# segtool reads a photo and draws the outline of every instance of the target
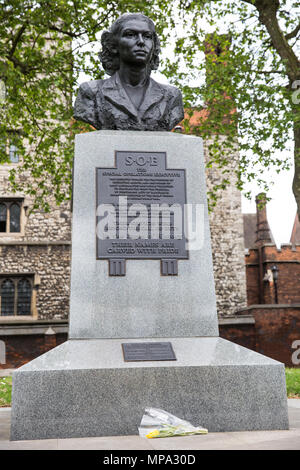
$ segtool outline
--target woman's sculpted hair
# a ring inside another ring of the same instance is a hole
[[[102,33],[101,39],[102,49],[99,54],[100,60],[104,69],[108,75],[113,75],[120,67],[119,55],[115,51],[118,37],[125,22],[134,19],[141,19],[147,22],[153,32],[153,42],[154,44],[152,56],[149,66],[149,75],[152,70],[156,70],[159,64],[160,42],[155,30],[155,26],[152,20],[146,16],[140,13],[127,13],[122,15],[114,22],[109,30]]]

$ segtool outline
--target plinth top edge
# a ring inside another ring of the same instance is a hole
[[[155,131],[145,131],[113,130],[96,130],[94,131],[76,134],[75,139],[82,138],[93,135],[99,135],[107,137],[114,136],[131,136],[140,137],[138,136],[147,137],[167,137],[183,139],[201,139],[201,137],[199,136],[183,134],[173,132]]]

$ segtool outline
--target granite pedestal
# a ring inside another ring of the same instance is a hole
[[[110,131],[99,131],[77,136],[75,150],[72,242],[70,329],[68,341],[17,370],[13,377],[12,418],[11,436],[12,440],[136,434],[145,407],[153,406],[164,409],[197,425],[207,427],[209,431],[225,431],[287,429],[288,425],[284,368],[283,364],[219,338],[207,209],[202,142],[200,138],[169,133]],[[95,168],[100,167],[115,167],[115,151],[133,151],[166,152],[168,169],[186,169],[187,203],[204,205],[203,244],[201,249],[190,251],[188,260],[178,261],[178,276],[160,276],[160,260],[128,260],[124,277],[108,277],[108,261],[96,259],[96,238],[95,231],[96,205]],[[177,361],[124,362],[121,343],[171,341]]]

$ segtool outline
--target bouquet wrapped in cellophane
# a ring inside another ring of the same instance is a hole
[[[147,438],[158,438],[178,436],[184,436],[200,434],[207,434],[208,430],[200,426],[195,427],[190,423],[175,416],[163,410],[154,408],[146,408],[139,429],[139,436]]]

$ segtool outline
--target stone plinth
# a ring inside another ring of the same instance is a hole
[[[151,406],[164,409],[197,425],[207,427],[209,432],[226,431],[288,429],[287,404],[285,389],[284,366],[273,360],[220,338],[151,338],[142,341],[171,341],[178,361],[130,363],[124,363],[120,339],[73,340],[66,342],[26,365],[13,374],[14,387],[12,415],[12,440],[136,434],[145,407]],[[129,342],[140,341],[136,339],[125,339]]]

